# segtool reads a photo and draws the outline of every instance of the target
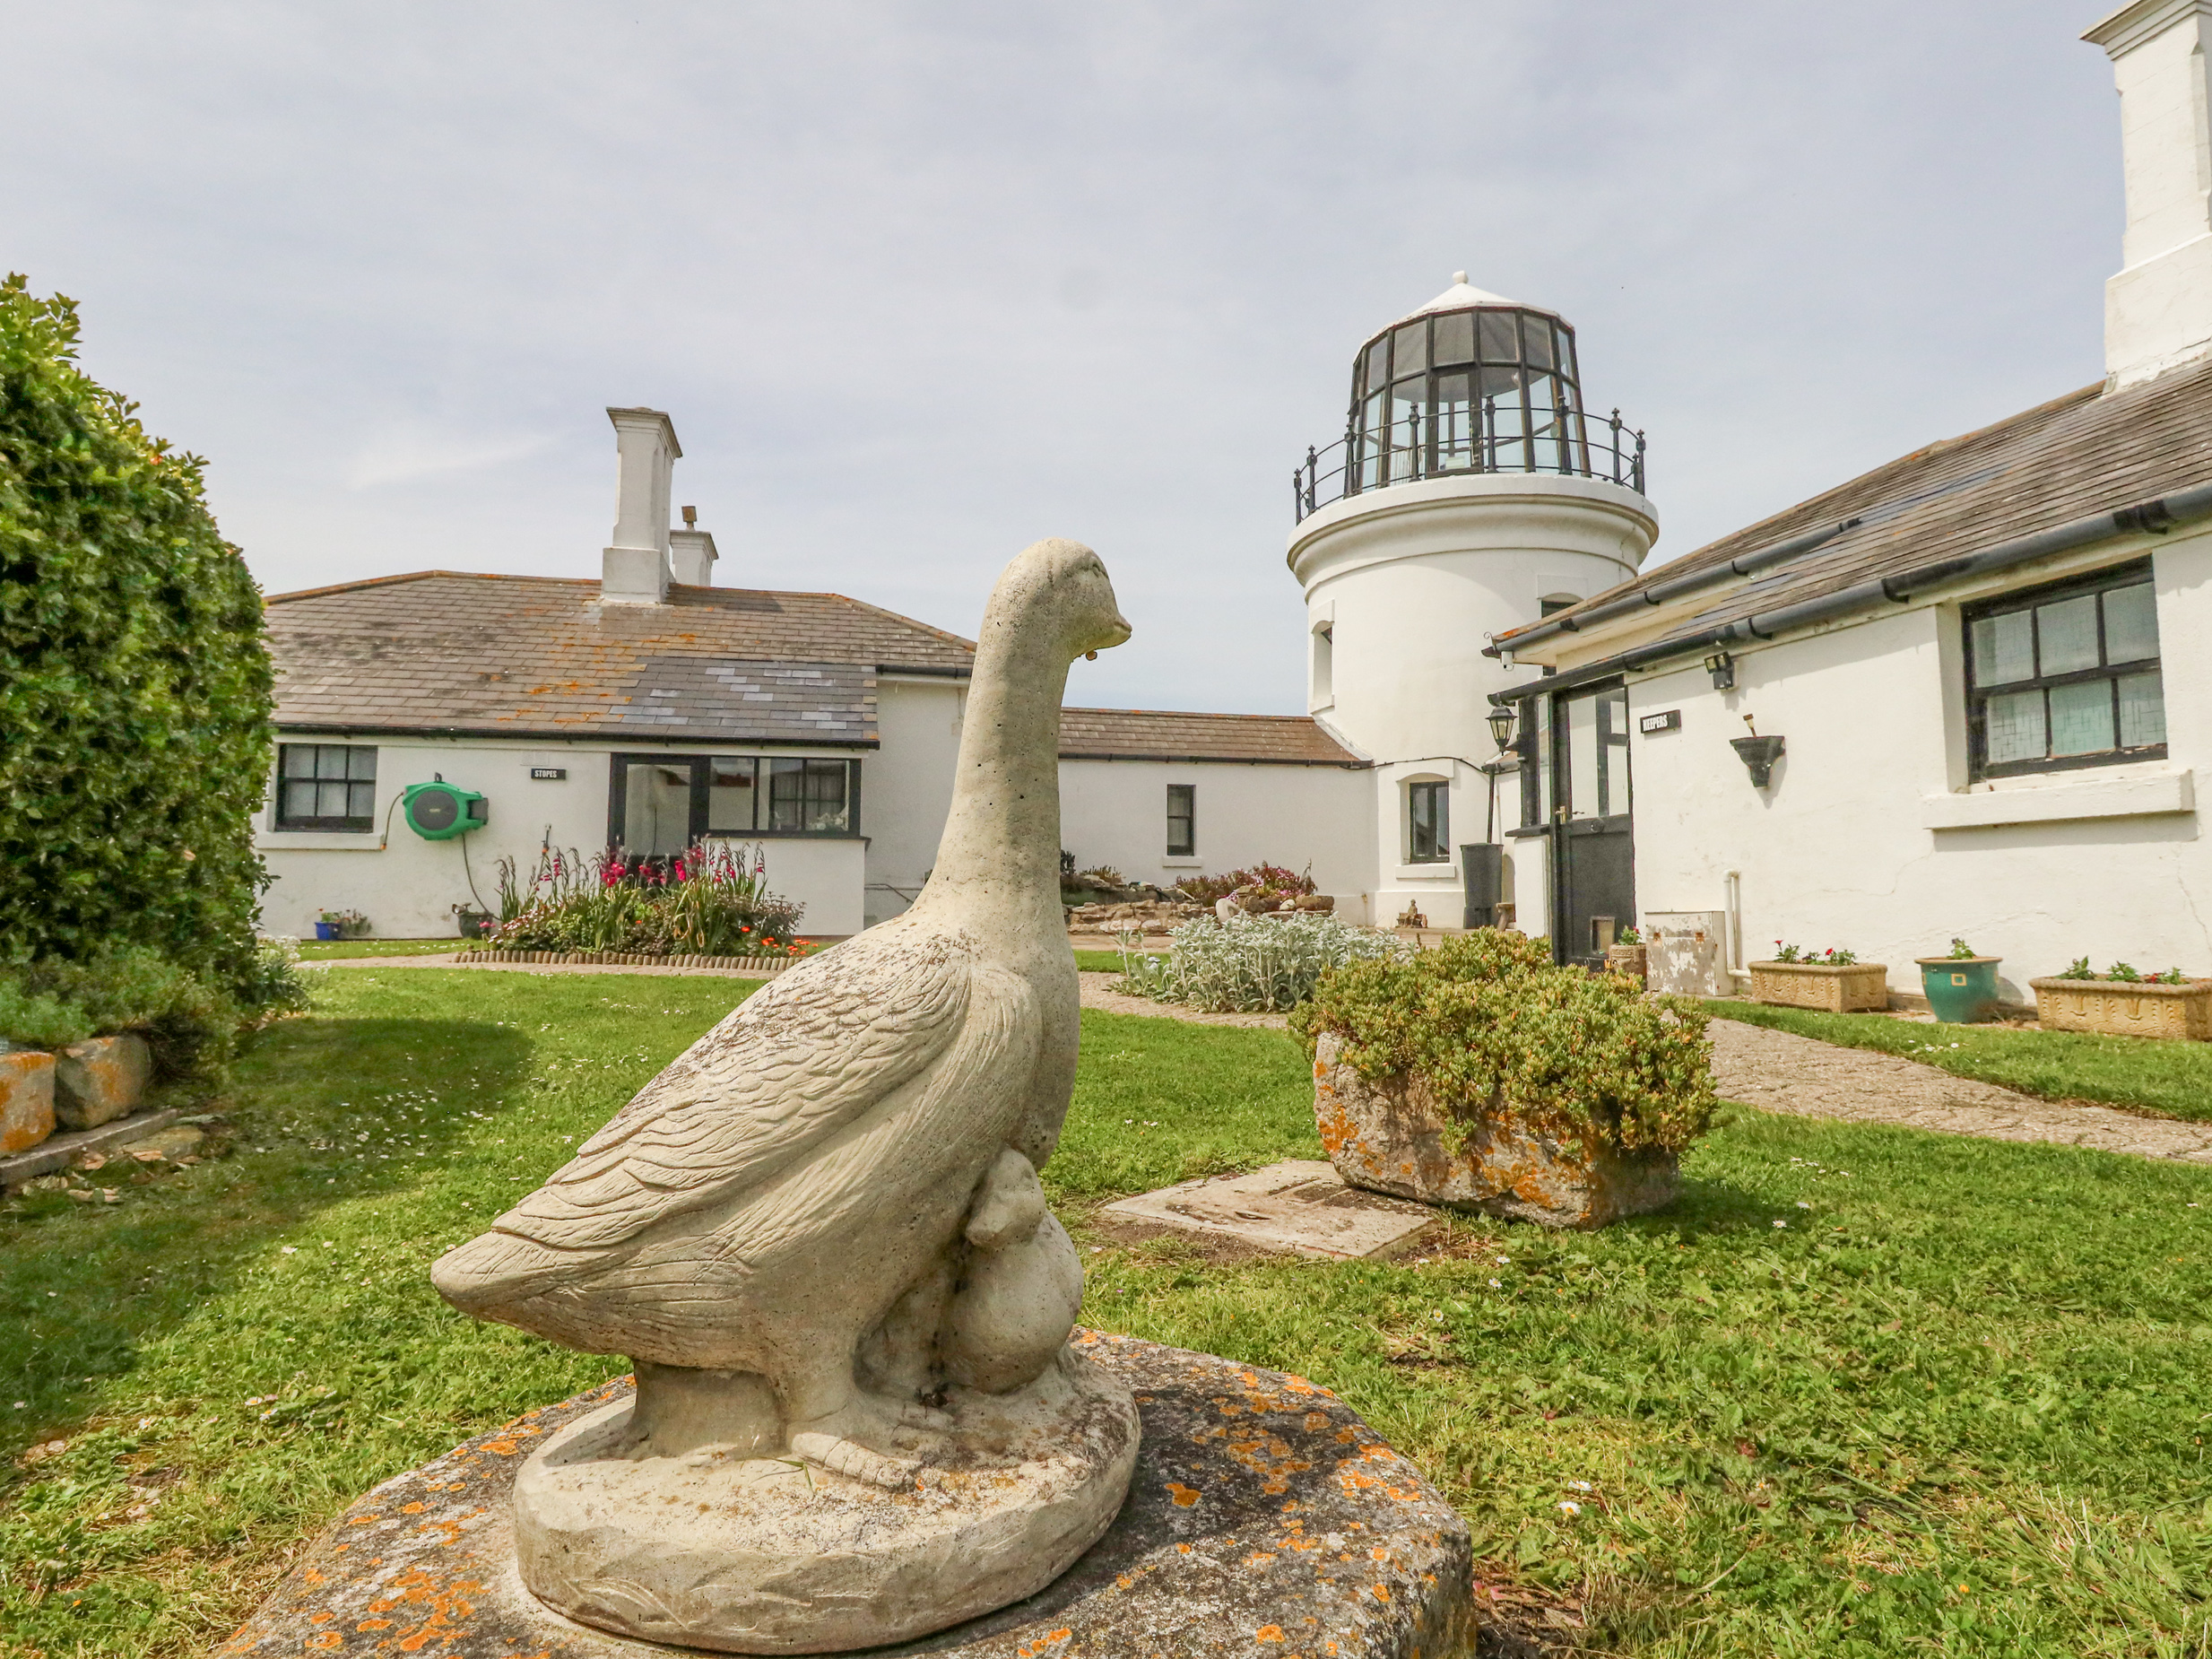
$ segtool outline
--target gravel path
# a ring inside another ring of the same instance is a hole
[[[1127,995],[1113,989],[1122,976],[1114,972],[1080,972],[1082,1006],[1115,1013],[1176,1019],[1194,1023],[1282,1029],[1287,1026],[1287,1015],[1276,1013],[1207,1012]]]
[[[1960,1077],[1900,1056],[1834,1045],[1787,1032],[1716,1017],[1710,1024],[1717,1093],[1726,1099],[1797,1115],[1895,1125],[2016,1142],[2046,1142],[2212,1165],[2212,1125],[2147,1117],[2104,1107],[2060,1103]]]

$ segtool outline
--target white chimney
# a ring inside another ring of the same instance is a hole
[[[684,528],[670,532],[672,577],[676,583],[690,586],[711,586],[712,569],[718,556],[711,534],[697,529],[697,508],[687,505],[681,508]]]
[[[2212,352],[2212,90],[2208,87],[2207,36],[2212,36],[2212,0],[2135,0],[2093,26],[2082,38],[2104,48],[2113,62],[2121,99],[2126,203],[2123,269],[2106,283],[2106,360],[2114,387],[2138,382]]]
[[[603,604],[664,604],[671,578],[669,516],[672,461],[682,454],[668,414],[646,408],[610,408],[606,411],[618,433],[618,516],[611,544],[603,551],[602,595]]]

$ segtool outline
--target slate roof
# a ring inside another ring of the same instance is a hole
[[[1586,600],[1547,621],[1855,517],[1863,522],[1809,553],[1701,596],[1703,608],[1651,636],[1661,640],[1814,598],[1861,582],[2212,481],[2212,360],[2106,395],[2099,385],[2081,388],[1977,431],[1931,444]],[[1567,634],[1532,647],[1539,655],[1574,640]]]
[[[875,674],[893,671],[965,677],[973,666],[971,641],[840,595],[675,586],[666,606],[600,605],[597,581],[429,571],[272,596],[266,606],[270,647],[277,666],[277,724],[288,729],[646,738],[862,745],[876,742]]]
[[[1310,717],[1121,709],[1064,708],[1062,712],[1060,751],[1063,759],[1239,761],[1263,764],[1358,767],[1366,762],[1339,744]]]

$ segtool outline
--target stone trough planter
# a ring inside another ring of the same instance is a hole
[[[1887,968],[1886,964],[1837,964],[1765,961],[1748,963],[1752,1001],[1835,1012],[1886,1010],[1887,1006]]]
[[[1370,1081],[1342,1062],[1340,1038],[1325,1032],[1318,1042],[1314,1064],[1316,1119],[1322,1141],[1338,1174],[1349,1186],[1429,1203],[1562,1228],[1592,1228],[1667,1206],[1680,1192],[1679,1163],[1674,1154],[1657,1151],[1627,1154],[1605,1145],[1558,1139],[1504,1119],[1475,1128],[1455,1152],[1446,1136],[1446,1121],[1419,1079]]]
[[[2038,1021],[2043,1029],[2185,1040],[2212,1040],[2212,979],[2198,979],[2177,985],[2055,977],[2034,978]]]

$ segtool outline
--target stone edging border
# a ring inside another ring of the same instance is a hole
[[[524,964],[642,966],[735,970],[765,977],[778,975],[804,958],[738,957],[681,954],[662,956],[620,952],[485,950],[457,951],[453,960],[455,966],[502,963]]]

